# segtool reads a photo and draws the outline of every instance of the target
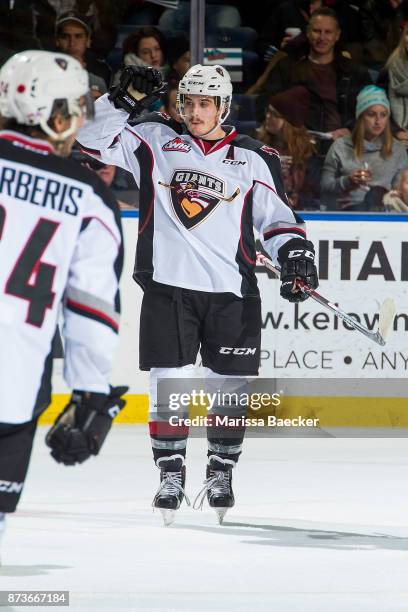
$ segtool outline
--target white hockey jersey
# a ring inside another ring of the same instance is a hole
[[[107,163],[115,164],[132,172],[140,188],[140,204],[139,234],[136,254],[135,277],[142,285],[145,277],[153,276],[154,281],[170,285],[209,292],[231,292],[239,296],[258,294],[255,272],[256,254],[253,226],[258,230],[264,247],[275,262],[278,250],[288,239],[305,235],[304,224],[287,205],[282,185],[279,156],[275,150],[247,136],[238,135],[234,128],[225,128],[228,133],[223,140],[215,142],[211,149],[207,152],[202,141],[190,135],[183,126],[162,113],[154,113],[143,117],[129,125],[126,111],[114,108],[106,94],[96,101],[96,120],[80,129],[78,140],[85,151]]]
[[[48,142],[27,137],[19,133],[2,131],[0,136],[0,422],[13,424],[27,422],[44,410],[50,401],[52,356],[51,345],[56,328],[59,305],[63,303],[65,351],[65,379],[72,389],[107,393],[113,353],[117,341],[120,305],[118,284],[122,268],[123,252],[120,216],[116,201],[96,175],[76,162],[56,156]]]

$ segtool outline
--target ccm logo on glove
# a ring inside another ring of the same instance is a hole
[[[299,258],[303,257],[312,260],[310,261],[314,261],[315,254],[311,251],[307,250],[293,250],[288,253],[288,258],[293,258],[297,257]]]

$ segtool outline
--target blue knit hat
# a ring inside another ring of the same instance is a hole
[[[375,105],[383,105],[390,113],[390,104],[384,89],[378,87],[374,85],[368,85],[361,90],[357,96],[356,113],[356,119],[368,108]]]

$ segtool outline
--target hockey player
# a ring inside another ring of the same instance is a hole
[[[132,172],[140,188],[140,218],[134,277],[144,290],[140,322],[140,369],[150,371],[150,433],[154,459],[161,472],[159,489],[152,504],[163,511],[165,522],[170,522],[184,497],[187,428],[182,425],[164,433],[157,406],[157,379],[192,377],[197,354],[200,349],[205,376],[211,378],[257,375],[260,355],[261,307],[255,272],[256,253],[253,226],[260,233],[265,250],[281,268],[281,296],[291,302],[307,299],[296,287],[296,279],[301,279],[314,288],[318,284],[312,243],[307,241],[303,222],[288,207],[282,185],[279,156],[276,151],[249,137],[237,134],[234,128],[223,125],[230,111],[232,87],[228,72],[220,66],[195,65],[189,70],[179,84],[178,109],[184,123],[180,124],[162,113],[137,116],[164,89],[159,73],[151,68],[126,67],[119,85],[96,102],[96,121],[80,130],[79,141],[86,151],[108,163],[114,163]],[[233,506],[232,472],[241,452],[244,430],[237,430],[235,437],[214,435],[208,429],[208,461],[205,485],[210,506],[215,508],[221,521],[227,509]],[[233,351],[234,347],[251,349]]]
[[[71,466],[98,453],[115,415],[125,406],[121,397],[127,387],[110,387],[108,382],[114,349],[117,339],[120,306],[118,284],[122,269],[123,251],[120,218],[115,199],[94,173],[63,157],[69,153],[78,129],[93,112],[87,74],[76,59],[63,54],[40,51],[27,51],[12,56],[0,70],[0,110],[3,126],[0,136],[0,481],[0,531],[4,524],[4,514],[14,512],[19,501],[28,468],[37,419],[51,401],[52,340],[56,329],[58,312],[61,302],[64,313],[65,379],[73,391],[71,401],[48,434],[47,441],[55,460]]]

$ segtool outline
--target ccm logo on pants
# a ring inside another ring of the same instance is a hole
[[[238,347],[237,348],[231,347],[221,347],[219,351],[219,353],[223,354],[244,355],[255,355],[257,349],[256,348]]]
[[[8,481],[0,480],[0,492],[13,493],[17,493],[18,495],[21,491],[24,483],[20,482],[12,482]]]

